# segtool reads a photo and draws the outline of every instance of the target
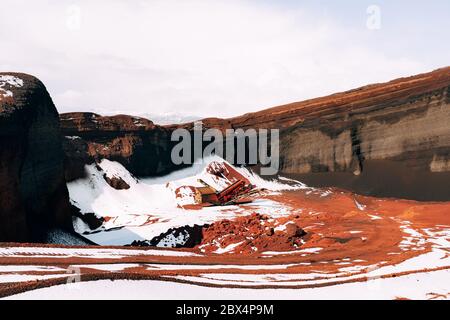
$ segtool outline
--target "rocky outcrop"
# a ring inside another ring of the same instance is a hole
[[[245,254],[258,253],[264,251],[286,251],[298,249],[302,245],[307,234],[301,227],[301,220],[299,215],[293,215],[279,219],[272,219],[267,216],[255,213],[249,216],[239,217],[233,220],[222,220],[205,227],[203,231],[202,241],[198,247],[202,252],[229,253],[240,253]]]
[[[113,188],[117,190],[126,190],[130,189],[130,185],[124,181],[124,180],[119,177],[109,177],[105,175],[104,174],[104,178],[107,183]]]
[[[301,227],[302,220],[299,215],[292,215],[276,219],[260,214],[254,213],[247,216],[241,216],[231,220],[226,219],[209,224],[203,225],[184,226],[176,228],[172,228],[156,237],[150,240],[138,241],[132,241],[131,246],[152,246],[176,248],[191,248],[195,247],[204,253],[236,253],[247,254],[258,253],[264,251],[287,251],[299,249],[304,243],[309,236]]]
[[[64,139],[63,143],[66,156],[66,180],[71,181],[84,175],[84,165],[104,158],[121,163],[133,174],[139,176],[151,176],[162,175],[175,169],[170,157],[173,144],[170,140],[170,130],[153,124],[151,121],[143,118],[124,115],[120,115],[107,117],[92,113],[67,113],[60,116]]]
[[[133,241],[130,246],[154,246],[158,247],[181,248],[192,248],[201,243],[202,239],[202,230],[207,226],[200,226],[198,225],[190,226],[189,225],[176,228],[171,228],[165,232],[157,236],[150,240],[140,241]]]
[[[44,85],[37,79],[26,74],[10,73],[0,73],[0,241],[28,241],[41,240],[48,228],[55,227],[72,228],[68,193],[64,178],[64,156],[61,144],[61,135],[57,111]]]

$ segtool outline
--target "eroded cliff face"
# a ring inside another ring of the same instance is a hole
[[[280,129],[280,174],[297,178],[312,186],[332,186],[345,188],[362,194],[423,200],[450,200],[450,66],[432,72],[372,85],[319,98],[272,108],[228,119],[210,118],[203,120],[203,128],[236,129]],[[65,138],[66,153],[69,164],[82,155],[81,163],[104,157],[121,162],[135,175],[155,175],[165,173],[177,168],[170,160],[170,133],[177,128],[193,129],[194,123],[161,127],[145,122],[138,126],[135,122],[145,120],[131,117],[101,117],[91,114],[69,114],[61,116],[65,136],[81,136],[83,141],[77,141],[76,137]],[[122,124],[112,125],[116,120]]]
[[[450,114],[450,70],[446,77],[437,77],[410,79],[395,86],[397,90],[405,93],[400,97],[396,91],[391,94],[387,92],[382,94],[382,100],[376,94],[349,102],[348,109],[336,108],[335,112],[323,115],[317,118],[307,115],[302,122],[283,131],[283,171],[295,173],[349,171],[359,175],[366,160],[397,160],[411,167],[427,169],[433,172],[448,171],[448,166],[440,160],[447,158],[450,147],[450,128],[449,124]],[[414,90],[405,86],[409,84],[414,85]]]
[[[66,176],[67,182],[84,176],[84,165],[104,158],[121,163],[133,174],[139,176],[157,176],[173,171],[176,167],[172,162],[170,157],[173,144],[170,138],[171,130],[155,125],[150,121],[144,118],[122,115],[107,117],[92,113],[80,113],[67,113],[60,116],[63,135],[63,143],[66,156]]]
[[[432,72],[395,80],[387,83],[376,84],[319,98],[272,108],[229,119],[205,119],[203,123],[204,127],[225,129],[274,128],[280,129],[280,173],[299,179],[312,186],[332,186],[345,188],[363,194],[424,200],[450,200],[450,68],[446,67]],[[193,124],[189,123],[181,126],[191,130]]]
[[[321,186],[339,186],[367,194],[409,198],[421,200],[450,200],[449,178],[450,174],[448,163],[450,156],[450,114],[449,85],[438,89],[381,105],[377,104],[349,113],[337,113],[331,117],[317,121],[308,119],[301,124],[284,131],[281,140],[281,170],[285,173],[292,174],[310,184]]]
[[[60,227],[70,230],[72,226],[68,194],[64,178],[63,154],[58,114],[54,105],[44,85],[37,79],[26,74],[10,73],[0,73],[0,241],[40,241],[49,227]]]

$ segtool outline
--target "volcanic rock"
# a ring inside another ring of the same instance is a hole
[[[328,96],[271,108],[229,119],[203,119],[203,128],[235,129],[266,128],[280,129],[280,173],[302,181],[309,185],[318,187],[333,186],[345,188],[362,194],[423,200],[450,200],[450,189],[447,184],[450,179],[450,66],[432,72],[367,86]],[[191,130],[194,123],[189,123],[180,126]]]
[[[100,228],[106,220],[106,219],[102,217],[98,217],[95,213],[89,212],[91,213],[81,213],[80,209],[75,206],[71,204],[70,206],[71,208],[71,213],[72,217],[74,217],[78,218],[82,221],[88,226],[91,231]]]
[[[230,129],[280,129],[280,174],[302,181],[311,186],[326,187],[341,187],[361,194],[422,200],[450,201],[450,189],[448,185],[450,172],[450,66],[431,72],[394,80],[386,83],[375,84],[323,97],[271,108],[229,119],[211,118],[203,119],[203,129],[216,128],[223,130]],[[170,155],[174,143],[170,141],[171,132],[178,128],[193,129],[194,123],[160,127],[145,119],[128,116],[104,117],[90,113],[62,114],[61,119],[64,136],[79,137],[82,141],[68,138],[64,139],[67,167],[66,175],[69,180],[83,175],[84,164],[91,163],[97,159],[106,158],[120,162],[135,175],[161,175],[180,168],[172,163]]]
[[[84,176],[84,166],[105,158],[112,161],[116,161],[122,164],[133,174],[137,176],[158,176],[172,171],[178,167],[171,162],[171,151],[174,144],[170,138],[170,131],[162,127],[155,125],[150,121],[143,118],[124,115],[110,116],[102,116],[92,113],[80,113],[68,113],[60,115],[62,131],[64,136],[64,147],[66,158],[66,179],[70,181]]]
[[[26,241],[41,240],[48,229],[52,227],[72,228],[68,193],[64,178],[64,156],[62,148],[58,113],[44,85],[37,79],[29,75],[16,73],[0,73],[0,241]]]
[[[108,177],[105,173],[104,177],[105,181],[112,187],[117,190],[126,190],[130,188],[130,185],[123,180],[122,178],[118,177]]]
[[[183,247],[187,248],[191,248],[201,243],[202,237],[202,229],[206,226],[193,225],[195,226],[185,226],[177,228],[172,228],[156,237],[150,240],[142,241],[133,241],[130,246],[149,246],[164,247],[179,248]]]
[[[287,237],[301,237],[307,234],[306,233],[306,232],[296,224],[294,223],[287,223],[283,232],[285,233]]]
[[[298,249],[303,243],[302,239],[307,233],[300,227],[301,221],[298,216],[291,216],[280,219],[271,219],[264,215],[254,213],[251,216],[239,217],[233,220],[224,220],[216,222],[204,228],[202,240],[198,248],[205,252],[227,253],[229,252],[249,254],[264,251],[286,251]]]

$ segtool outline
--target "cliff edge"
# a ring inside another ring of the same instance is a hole
[[[0,241],[40,241],[50,227],[72,228],[69,199],[64,177],[64,156],[62,148],[58,113],[44,85],[36,78],[27,74],[15,73],[0,73]]]

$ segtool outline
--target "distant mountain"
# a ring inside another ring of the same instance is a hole
[[[159,114],[155,113],[147,113],[137,114],[137,117],[138,116],[149,119],[150,120],[156,124],[161,125],[180,124],[184,123],[191,122],[202,119],[203,118],[199,116],[189,115],[185,115],[173,112],[169,112],[167,113],[163,113]]]
[[[116,110],[100,108],[93,108],[92,112],[99,115],[104,116],[127,115],[144,118],[150,120],[155,124],[160,125],[174,125],[187,123],[202,119],[204,117],[193,115],[187,114],[183,114],[176,112],[164,112],[160,113],[146,112],[142,112],[126,110],[116,109]]]

